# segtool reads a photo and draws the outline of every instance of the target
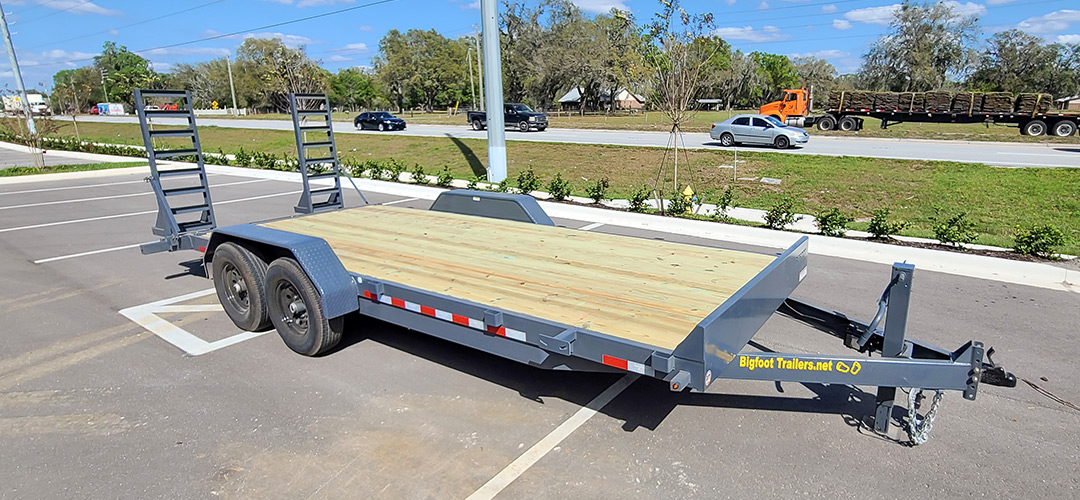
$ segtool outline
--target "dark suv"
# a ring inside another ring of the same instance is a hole
[[[506,103],[504,106],[504,118],[506,127],[513,127],[523,132],[528,132],[531,128],[540,131],[544,131],[548,125],[548,120],[545,114],[534,111],[525,104],[515,103]],[[468,120],[474,130],[482,130],[486,128],[486,112],[471,111],[466,114]]]

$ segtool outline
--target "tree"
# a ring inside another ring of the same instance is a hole
[[[974,89],[991,91],[1028,92],[1046,92],[1057,95],[1074,95],[1078,85],[1075,64],[1070,64],[1071,53],[1068,46],[1060,44],[1044,44],[1042,39],[1015,29],[994,34],[987,42],[986,48],[981,54],[977,68],[966,83]]]
[[[243,68],[242,72],[257,77],[264,102],[276,110],[287,111],[289,107],[288,93],[323,93],[327,92],[328,72],[307,56],[303,47],[289,49],[279,38],[269,39],[247,38],[237,50],[237,64]]]
[[[330,90],[329,97],[331,106],[345,108],[354,111],[371,106],[376,100],[376,87],[373,77],[365,73],[358,68],[344,68],[330,78],[329,84]]]
[[[435,31],[413,29],[403,34],[397,30],[390,30],[380,42],[380,55],[374,60],[377,77],[401,111],[407,105],[421,104],[428,111],[433,110],[436,104],[451,104],[460,99],[465,92],[465,74],[466,45],[464,41],[447,39]]]
[[[85,112],[96,103],[105,101],[100,80],[100,74],[91,66],[78,67],[80,68],[61,70],[53,75],[53,92],[51,99],[54,110],[59,113],[69,113],[73,107],[78,106],[77,112]]]
[[[778,99],[782,94],[783,89],[790,88],[797,86],[800,80],[797,70],[790,59],[786,55],[772,54],[760,52],[753,52],[750,57],[757,65],[765,85],[763,101],[772,101]]]
[[[806,57],[797,57],[792,60],[795,70],[798,75],[800,85],[807,88],[813,88],[813,91],[816,96],[827,96],[830,91],[836,86],[837,69],[826,60],[816,57],[808,56]]]
[[[866,83],[874,90],[913,91],[927,91],[943,88],[949,80],[962,80],[970,71],[975,55],[973,47],[980,30],[978,17],[973,15],[959,15],[955,11],[952,3],[940,2],[929,4],[904,0],[903,4],[896,9],[894,18],[887,33],[872,44],[869,51],[865,54],[862,75]]]
[[[94,67],[99,73],[103,73],[107,89],[106,101],[127,103],[129,109],[134,106],[134,98],[133,93],[134,89],[153,88],[160,88],[163,78],[153,70],[149,61],[142,57],[129,51],[125,46],[118,46],[112,41],[104,43],[102,54],[94,57]]]

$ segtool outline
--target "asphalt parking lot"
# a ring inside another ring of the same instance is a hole
[[[914,494],[922,498],[1080,496],[1080,412],[1061,402],[1080,403],[1077,362],[1080,351],[1080,294],[916,270],[908,336],[952,349],[973,338],[998,349],[997,361],[1058,399],[1051,399],[1022,381],[1014,390],[983,385],[975,402],[947,393],[930,441],[913,449],[872,433],[859,422],[873,412],[874,388],[719,380],[704,394],[674,394],[659,380],[636,379],[593,416],[582,408],[625,379],[611,375],[543,371],[386,324],[350,316],[342,346],[327,355],[311,359],[291,352],[273,332],[243,336],[219,309],[209,281],[198,275],[200,254],[192,252],[140,255],[136,245],[150,240],[156,205],[142,173],[111,173],[75,179],[0,184],[0,305],[3,317],[0,341],[0,498],[468,498],[538,442],[559,437],[531,466],[515,467],[497,498],[892,498]],[[795,296],[866,320],[889,275],[889,266],[811,255],[809,274]],[[221,174],[209,177],[220,226],[292,215],[300,186],[294,182]],[[754,338],[764,347],[791,352],[846,353],[838,341],[777,315]],[[190,337],[179,346],[119,313],[132,310],[153,315]],[[710,245],[718,242],[559,219],[567,227]],[[369,201],[422,209],[430,202],[367,192]],[[348,206],[361,204],[355,193],[345,192]],[[554,432],[570,421],[579,426],[564,434]],[[725,246],[767,252],[778,249]]]

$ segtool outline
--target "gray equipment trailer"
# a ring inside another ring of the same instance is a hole
[[[1014,387],[1017,379],[991,360],[992,350],[972,340],[951,351],[906,338],[906,326],[914,269],[910,264],[895,263],[873,319],[868,324],[790,297],[807,272],[807,237],[775,256],[558,228],[530,196],[456,190],[443,192],[428,211],[374,205],[309,214],[281,220],[219,228],[199,236],[195,248],[204,251],[204,261],[226,313],[241,330],[263,330],[274,326],[288,347],[304,355],[324,354],[339,342],[346,324],[373,318],[544,369],[641,374],[666,381],[672,391],[703,391],[718,378],[870,386],[879,386],[873,424],[877,432],[888,432],[897,388],[910,388],[905,426],[913,445],[926,441],[943,390],[961,391],[965,399],[975,399],[980,383]],[[776,312],[836,337],[856,353],[846,356],[745,351],[755,333]],[[169,241],[187,241],[183,234],[165,236],[161,245],[144,248],[144,252],[183,249]],[[933,392],[932,403],[923,402],[924,390]]]

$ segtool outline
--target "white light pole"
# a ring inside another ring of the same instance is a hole
[[[487,115],[488,157],[488,182],[497,183],[506,179],[507,173],[503,103],[503,90],[501,68],[500,43],[497,19],[497,0],[481,0],[483,48],[483,59],[487,68],[484,77],[486,88],[485,98]]]
[[[227,53],[225,57],[226,59],[227,71],[229,79],[231,95],[232,99],[233,110],[233,114],[239,116],[237,105],[235,90],[231,68],[230,58]]]

